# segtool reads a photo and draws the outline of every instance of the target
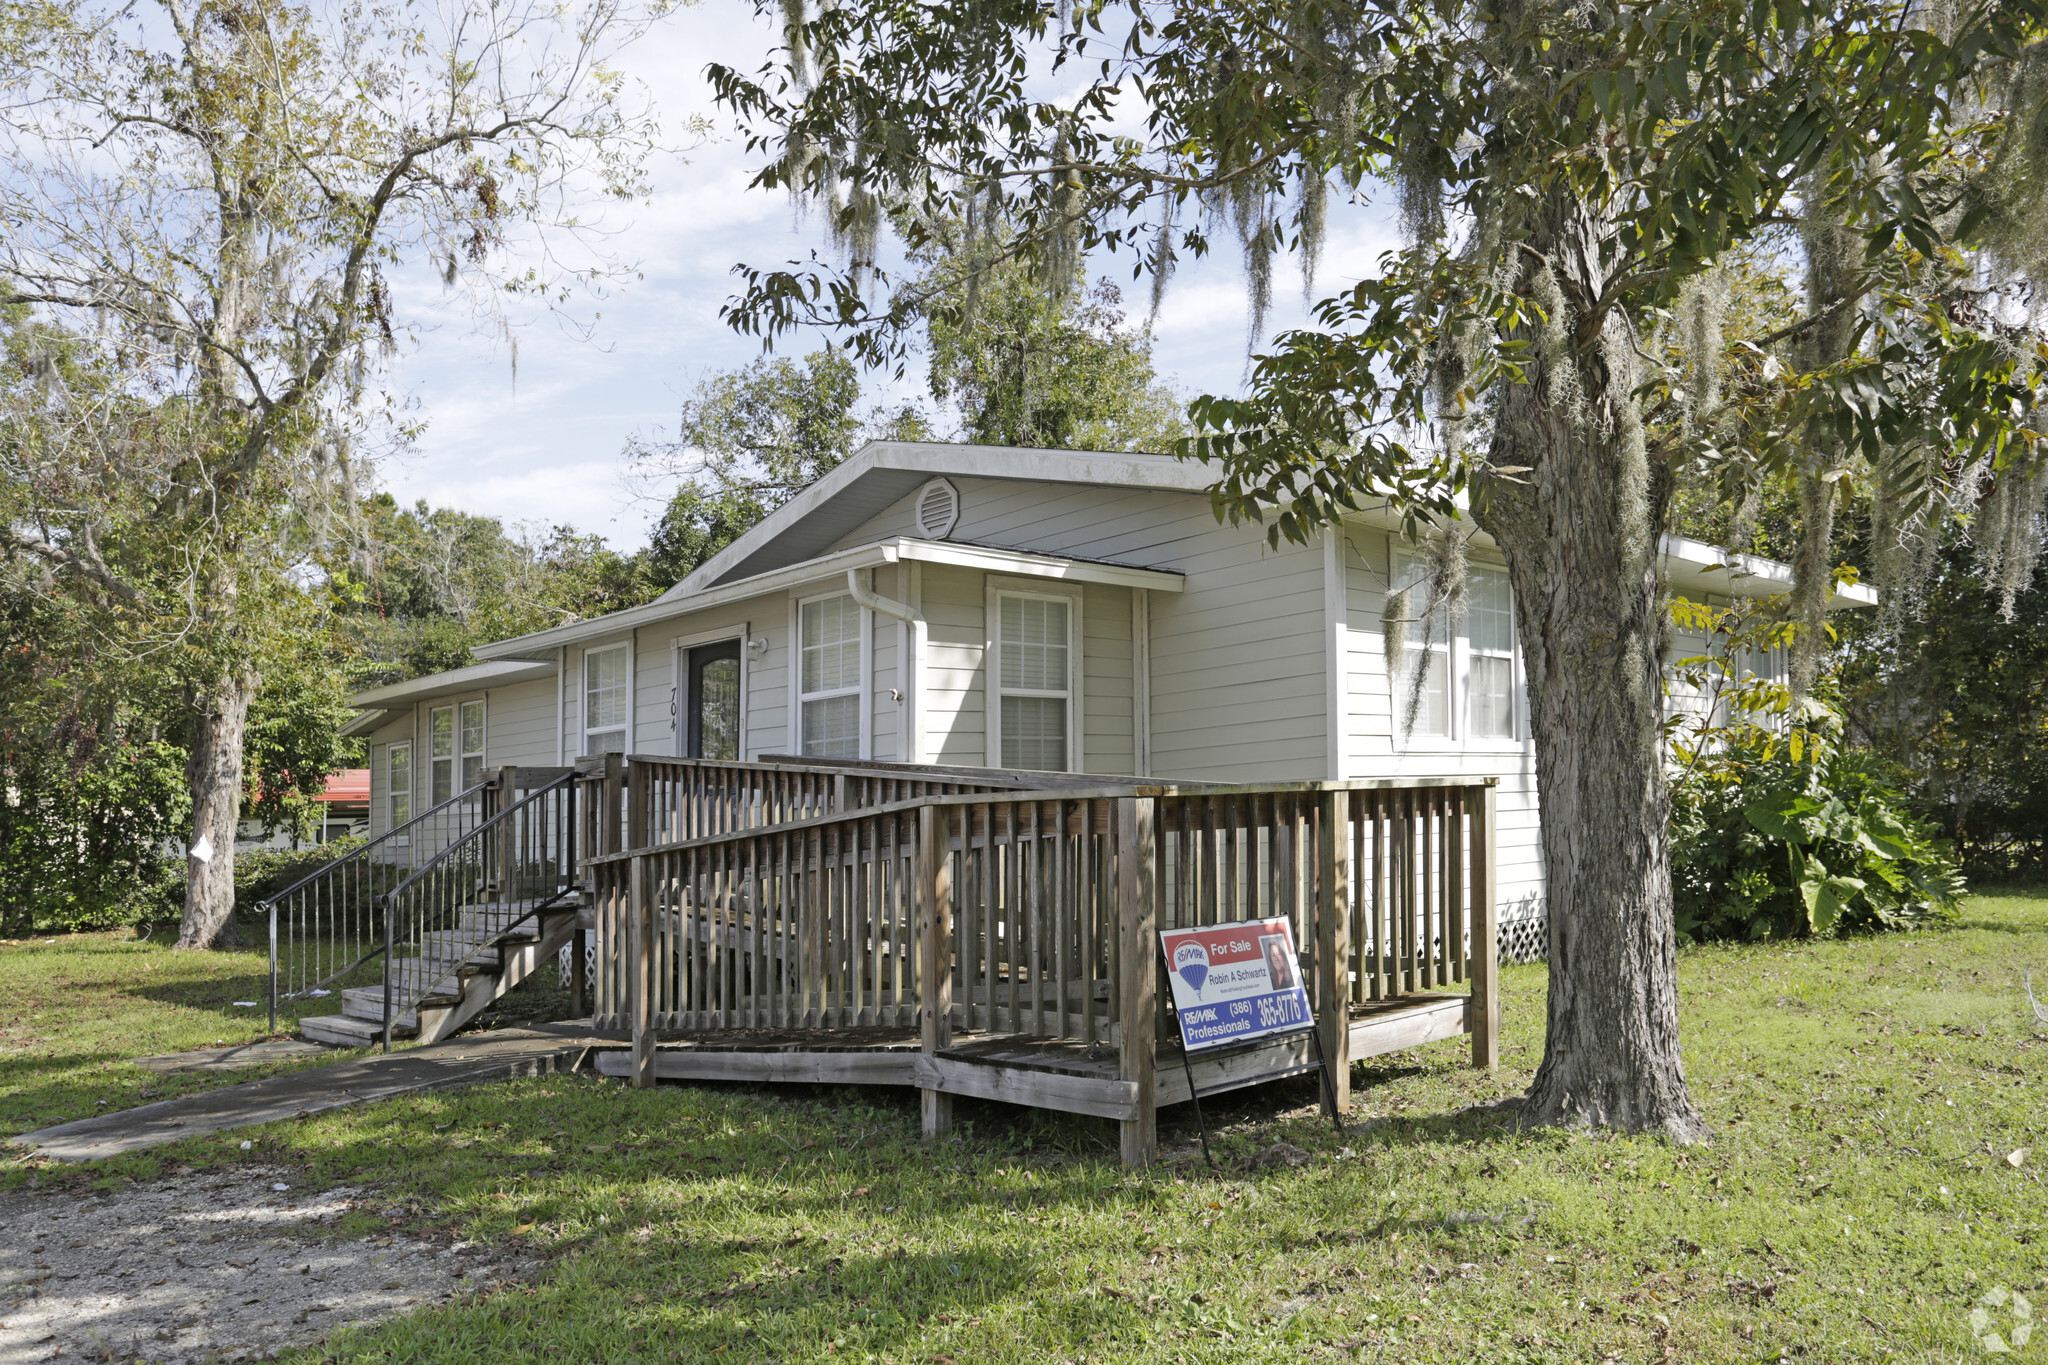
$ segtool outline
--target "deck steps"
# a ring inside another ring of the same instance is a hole
[[[394,1016],[393,1039],[443,1039],[554,956],[576,926],[579,910],[573,899],[532,914],[534,902],[486,902],[463,908],[457,916],[458,928],[430,931],[420,936],[421,955],[384,963],[384,983],[339,991],[341,1014],[301,1018],[297,1026],[305,1037],[320,1042],[353,1047],[373,1046],[381,1041],[387,986],[400,1000],[422,1002]]]

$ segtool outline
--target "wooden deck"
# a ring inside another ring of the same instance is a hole
[[[657,1080],[899,1086],[1127,1121],[1139,1117],[1138,1083],[1119,1078],[1120,1056],[1115,1046],[1011,1034],[956,1031],[949,1045],[926,1055],[916,1027],[872,1026],[826,1032],[798,1029],[739,1029],[664,1037],[654,1046],[654,1075]],[[1351,1007],[1348,1056],[1353,1061],[1455,1037],[1469,1031],[1470,995],[1431,993]],[[1194,1082],[1205,1096],[1314,1072],[1314,1049],[1306,1034],[1195,1058]],[[1177,1042],[1161,1042],[1156,1060],[1156,1106],[1180,1105],[1189,1099],[1187,1072]],[[627,1079],[635,1076],[631,1044],[599,1045],[593,1060],[599,1074]]]
[[[608,761],[588,778],[583,821],[596,965],[592,1023],[633,1040],[596,1058],[599,1070],[645,1087],[661,1079],[915,1086],[928,1137],[948,1132],[954,1097],[990,1099],[1117,1119],[1124,1159],[1142,1165],[1156,1153],[1155,1110],[1190,1098],[1159,956],[1160,930],[1287,918],[1340,1109],[1347,1104],[1351,1060],[1469,1034],[1474,1065],[1494,1065],[1498,1022],[1491,780],[1406,778],[1241,786],[865,765],[857,774],[638,756]],[[1301,1036],[1197,1058],[1193,1085],[1206,1094],[1311,1071],[1314,1040]]]

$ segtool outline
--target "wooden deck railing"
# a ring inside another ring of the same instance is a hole
[[[598,854],[727,834],[929,796],[1100,785],[1105,779],[999,770],[854,762],[828,763],[775,755],[744,762],[648,755],[611,755],[583,761],[579,768],[584,848]]]
[[[927,1051],[949,1045],[953,1029],[1117,1046],[1121,1072],[1148,1096],[1156,1039],[1169,1027],[1155,946],[1158,929],[1285,915],[1294,925],[1327,1050],[1344,1073],[1349,1007],[1471,981],[1474,1062],[1494,1062],[1492,785],[1403,780],[1251,787],[1078,786],[1063,791],[916,793],[902,800],[650,845],[590,861],[598,935],[597,1026],[632,1029],[641,1076],[651,1082],[655,1030],[832,1029],[917,1024]],[[1149,1147],[1149,1100],[1142,1134],[1126,1141]]]

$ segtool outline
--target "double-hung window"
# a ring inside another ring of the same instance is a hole
[[[803,602],[799,607],[800,675],[800,751],[807,757],[860,759],[862,746],[861,708],[863,611],[850,595],[844,594]]]
[[[473,787],[483,779],[485,752],[485,702],[479,699],[462,703],[460,710],[459,744],[462,791]]]
[[[386,760],[387,781],[386,785],[390,829],[395,829],[410,819],[410,791],[412,771],[412,746],[410,742],[396,742],[388,745]]]
[[[994,692],[998,766],[1039,771],[1066,771],[1073,767],[1074,665],[1079,653],[1074,636],[1078,613],[1069,597],[997,590],[994,594],[995,636]]]
[[[628,749],[628,722],[630,702],[630,650],[628,645],[621,644],[585,653],[584,718],[584,754],[623,753]]]
[[[1504,570],[1474,563],[1466,569],[1466,613],[1461,628],[1452,622],[1446,605],[1429,612],[1432,575],[1428,561],[1419,556],[1396,556],[1394,588],[1410,593],[1405,660],[1393,690],[1395,730],[1413,740],[1493,743],[1515,740],[1518,730],[1513,598]]]
[[[432,805],[439,805],[460,791],[467,790],[482,779],[484,751],[484,702],[477,700],[454,706],[435,707],[429,711],[430,790]]]
[[[1516,733],[1513,653],[1514,633],[1511,591],[1505,571],[1475,566],[1468,569],[1469,735],[1476,739],[1513,739]]]
[[[1450,738],[1452,663],[1448,611],[1442,606],[1429,612],[1432,578],[1427,560],[1404,554],[1397,559],[1394,590],[1407,589],[1409,601],[1405,656],[1393,697],[1396,730],[1412,736]]]
[[[430,806],[438,805],[454,796],[456,731],[454,706],[441,706],[429,710],[429,746]]]

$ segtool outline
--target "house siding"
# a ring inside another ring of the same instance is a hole
[[[1133,734],[1133,674],[1131,589],[1111,585],[1087,584],[1084,592],[1082,626],[1082,771],[1126,776],[1135,773]]]
[[[1374,528],[1346,527],[1342,538],[1345,612],[1343,706],[1346,777],[1407,777],[1498,778],[1495,863],[1501,919],[1512,943],[1531,941],[1528,925],[1542,921],[1543,883],[1533,743],[1527,738],[1526,701],[1519,701],[1523,737],[1518,743],[1406,745],[1397,741],[1397,701],[1386,663],[1382,620],[1394,556],[1393,536]],[[1498,564],[1499,560],[1481,553],[1474,562]]]
[[[924,685],[919,699],[925,727],[925,752],[930,762],[977,766],[987,762],[985,574],[951,566],[928,564],[922,566],[922,611],[927,623]]]
[[[555,679],[548,678],[492,689],[485,693],[486,709],[485,763],[490,766],[554,766],[558,758],[554,732],[556,709]]]
[[[1187,576],[1184,592],[1152,594],[1150,656],[1153,773],[1167,778],[1254,781],[1322,776],[1327,736],[1320,549],[1268,549],[1255,528],[1220,526],[1200,494],[955,477],[962,510],[951,540],[1178,571]],[[924,571],[933,679],[927,713],[933,762],[986,762],[985,683],[979,670],[985,603],[968,572],[929,564]],[[1084,601],[1083,763],[1090,772],[1127,772],[1133,766],[1131,610],[1127,589],[1089,585]],[[834,550],[917,534],[911,494],[841,538]]]

